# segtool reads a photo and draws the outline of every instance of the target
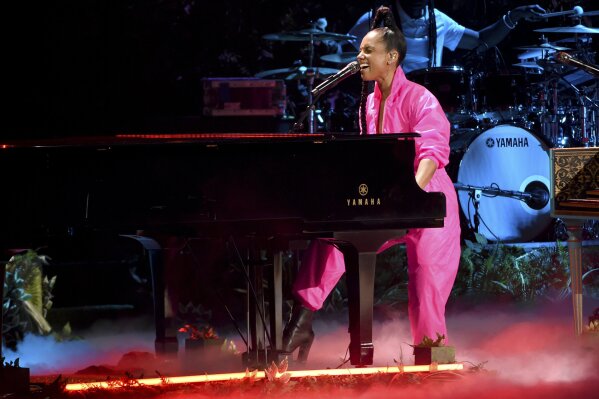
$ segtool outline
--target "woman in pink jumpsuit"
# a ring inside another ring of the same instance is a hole
[[[363,130],[368,134],[379,134],[405,132],[416,132],[422,136],[415,140],[416,154],[414,162],[415,177],[417,184],[427,192],[444,192],[446,199],[446,215],[443,228],[411,229],[405,237],[390,240],[380,248],[379,252],[401,242],[406,242],[408,265],[408,304],[412,335],[414,344],[420,343],[425,335],[435,339],[437,333],[447,336],[445,320],[445,306],[454,282],[460,260],[460,233],[459,214],[455,189],[444,168],[448,164],[450,126],[438,101],[426,88],[407,80],[399,64],[405,55],[405,41],[385,7],[380,7],[373,26],[378,26],[377,19],[385,18],[384,27],[372,30],[363,39],[358,57],[361,68],[361,76],[364,81],[375,81],[374,93],[370,94],[361,109]],[[301,306],[294,306],[295,315],[299,322],[309,318],[309,328],[299,328],[292,315],[284,334],[283,345],[285,350],[290,352],[300,345],[300,357],[307,357],[313,334],[311,328],[311,313],[321,308],[324,301],[345,271],[344,259],[340,251],[325,239],[318,239],[313,241],[307,250],[293,288],[294,295]],[[303,309],[295,312],[295,307]]]

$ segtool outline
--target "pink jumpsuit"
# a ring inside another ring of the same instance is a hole
[[[432,159],[437,165],[437,169],[424,191],[431,192],[444,192],[446,199],[446,215],[443,228],[411,229],[405,237],[390,240],[379,249],[379,253],[393,245],[405,242],[408,260],[408,304],[412,335],[414,344],[421,342],[424,335],[436,339],[436,333],[447,335],[445,320],[445,306],[455,280],[460,258],[460,229],[457,199],[454,187],[444,168],[448,164],[450,126],[438,101],[426,88],[407,80],[402,69],[398,67],[393,80],[391,92],[385,103],[382,133],[417,132],[422,136],[415,140],[416,156],[414,163],[415,172],[421,159]],[[306,252],[293,289],[296,298],[308,309],[318,310],[345,271],[343,254],[325,239],[313,240]],[[366,106],[368,134],[375,134],[382,93],[376,83],[375,90],[368,98]]]

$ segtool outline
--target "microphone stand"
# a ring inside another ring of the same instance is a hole
[[[549,192],[545,189],[539,186],[538,182],[534,182],[529,184],[526,189],[531,191],[519,191],[503,190],[499,188],[474,186],[458,183],[454,183],[454,188],[458,191],[468,191],[470,197],[473,201],[475,213],[473,217],[475,231],[478,232],[479,220],[479,210],[480,200],[483,194],[505,197],[519,200],[524,202],[530,207],[534,209],[542,209],[549,202]]]
[[[459,183],[454,183],[454,187],[456,190],[473,191],[479,191],[483,194],[494,196],[498,196],[511,198],[520,200],[525,202],[533,200],[538,200],[545,201],[545,198],[538,198],[539,193],[535,192],[521,191],[504,190],[499,188],[489,187],[484,187],[467,185]]]
[[[315,133],[315,120],[314,116],[315,112],[315,105],[322,93],[318,95],[313,97],[310,90],[308,97],[309,102],[306,108],[302,113],[298,119],[293,125],[290,130],[289,133],[297,132],[303,128],[303,123],[307,116],[311,116],[308,118],[309,124],[308,129],[308,133]]]
[[[474,231],[475,233],[479,233],[480,218],[479,213],[480,200],[482,196],[482,190],[478,189],[472,189],[474,190],[469,190],[468,196],[472,199],[474,208],[474,213],[473,217],[474,225]]]

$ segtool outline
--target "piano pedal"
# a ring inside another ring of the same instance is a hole
[[[350,364],[357,367],[364,367],[372,365],[373,361],[374,347],[372,343],[362,343],[358,345],[352,345],[350,342],[350,349],[349,347],[350,357]]]

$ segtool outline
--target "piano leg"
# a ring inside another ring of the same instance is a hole
[[[257,368],[267,368],[271,362],[279,363],[282,336],[282,254],[276,253],[267,261],[256,248],[251,248],[248,253],[247,285],[248,349],[242,356],[242,362],[244,366],[252,369]],[[264,289],[264,278],[268,283],[269,290]]]
[[[358,367],[372,365],[374,348],[372,341],[372,329],[374,285],[376,258],[376,253],[368,252],[359,254],[355,246],[349,242],[336,240],[335,244],[344,255],[346,270],[346,278],[348,293],[349,321],[350,344],[349,349],[351,364]]]
[[[574,326],[576,335],[581,335],[583,330],[582,275],[582,226],[583,220],[573,219],[568,221],[568,245],[571,280],[571,287],[573,304]]]
[[[164,271],[164,265],[162,257],[162,249],[156,241],[148,237],[132,235],[122,235],[122,237],[130,238],[138,242],[144,249],[150,266],[152,286],[154,311],[155,329],[156,333],[155,344],[155,350],[156,354],[177,354],[178,350],[178,342],[177,337],[167,337],[166,333],[165,310],[165,294]]]
[[[267,352],[266,345],[266,328],[263,322],[264,310],[264,291],[262,282],[263,278],[263,265],[254,264],[249,267],[250,281],[246,282],[248,314],[248,326],[249,330],[248,343],[248,357],[254,362],[259,363],[263,352]]]
[[[5,280],[6,269],[6,265],[4,262],[0,262],[0,291],[4,292],[3,291],[4,284]],[[1,310],[0,311],[0,360],[3,360],[2,354],[3,334],[2,336],[3,326],[3,314]],[[0,295],[0,299],[1,299],[3,298],[3,295]],[[3,367],[3,364],[0,364],[0,367]],[[3,302],[0,300],[0,304]]]
[[[282,290],[283,256],[282,251],[276,251],[273,255],[273,263],[272,267],[268,272],[267,277],[270,289],[268,292],[268,296],[270,313],[270,329],[273,348],[278,352],[282,349],[282,321],[283,317],[282,312],[282,297],[283,299]]]

